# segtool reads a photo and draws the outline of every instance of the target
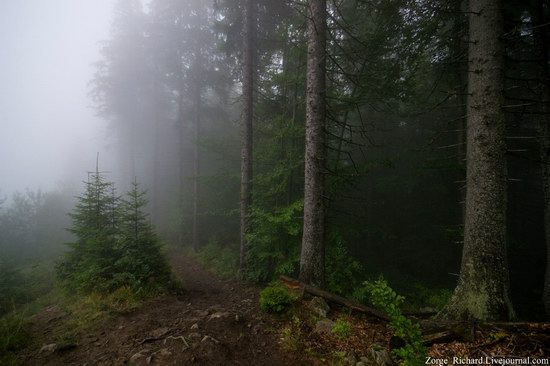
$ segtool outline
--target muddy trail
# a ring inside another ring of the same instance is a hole
[[[184,284],[185,291],[180,296],[164,296],[148,302],[128,314],[116,315],[81,337],[73,344],[57,346],[55,350],[37,349],[25,356],[24,365],[235,365],[302,365],[310,363],[280,347],[276,319],[261,312],[258,306],[258,289],[232,280],[221,280],[205,270],[192,259],[178,254],[172,260],[174,271]],[[32,329],[46,339],[63,320],[64,315],[55,306],[46,309],[33,320]]]

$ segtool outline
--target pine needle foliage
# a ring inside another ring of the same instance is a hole
[[[72,225],[69,231],[75,236],[75,240],[67,245],[71,248],[57,266],[57,273],[66,289],[82,293],[99,292],[111,292],[123,286],[127,286],[138,292],[146,288],[165,288],[171,284],[171,273],[167,262],[161,251],[161,244],[147,218],[143,210],[147,202],[144,192],[139,190],[138,182],[134,182],[132,189],[124,199],[117,195],[114,184],[106,181],[105,177],[97,171],[92,174],[86,183],[85,191],[79,198],[73,212],[69,214],[72,219]]]
[[[166,284],[170,282],[171,274],[169,266],[161,251],[161,243],[148,219],[148,215],[142,209],[147,205],[146,192],[140,190],[136,180],[132,183],[132,189],[122,201],[121,210],[121,227],[119,241],[120,258],[116,261],[115,266],[117,270],[116,282],[136,288],[160,284]]]

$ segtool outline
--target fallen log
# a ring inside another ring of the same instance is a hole
[[[468,342],[474,341],[476,328],[492,328],[503,329],[513,331],[528,331],[545,334],[550,334],[550,323],[538,322],[489,322],[461,321],[438,319],[426,319],[422,320],[416,319],[422,330],[424,344],[428,345],[455,340],[460,340]],[[390,321],[389,317],[380,311],[343,297],[304,283],[296,279],[284,275],[279,278],[285,286],[292,289],[298,289],[303,293],[307,293],[311,295],[321,297],[327,301],[341,305],[358,312],[369,315],[381,320],[388,322]]]
[[[280,276],[280,280],[286,287],[294,289],[299,289],[304,293],[316,296],[321,297],[327,301],[335,303],[346,307],[352,310],[375,317],[386,322],[390,320],[389,317],[382,312],[338,295],[325,291],[313,286],[309,285],[287,276]]]
[[[550,334],[550,323],[546,322],[490,322],[486,323],[480,323],[480,326],[484,326],[494,328],[516,331],[529,331],[541,333],[546,334]]]

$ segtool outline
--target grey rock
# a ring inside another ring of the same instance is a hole
[[[374,348],[374,347],[367,350],[367,353],[365,357],[361,357],[361,362],[366,366],[395,366],[389,354],[385,349],[379,348]]]
[[[322,333],[327,332],[331,332],[335,324],[334,322],[329,319],[321,319],[316,323],[315,327],[314,332]]]
[[[228,317],[230,314],[226,312],[216,312],[209,316],[208,322],[214,319],[218,319]]]
[[[163,336],[169,332],[169,330],[167,327],[163,327],[154,330],[150,332],[151,337],[155,338],[159,338]]]
[[[198,323],[194,323],[190,328],[190,330],[195,330],[199,329],[199,327]]]
[[[209,311],[207,310],[196,310],[194,313],[197,317],[202,318],[204,318],[208,316],[209,315]]]
[[[346,365],[354,366],[359,360],[357,354],[352,350],[347,353],[344,360]]]
[[[310,308],[318,315],[324,318],[326,318],[327,314],[330,310],[329,306],[323,298],[319,297],[313,297],[309,304]]]
[[[159,355],[161,357],[168,357],[172,355],[172,352],[167,348],[162,348],[162,349],[155,353],[155,355]]]
[[[53,343],[51,344],[43,345],[40,350],[39,352],[42,353],[51,353],[55,352],[57,348],[57,344]]]

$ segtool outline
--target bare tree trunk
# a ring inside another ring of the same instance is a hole
[[[309,16],[307,22],[308,50],[306,86],[306,128],[305,161],[304,220],[300,265],[300,281],[318,286],[322,285],[324,281],[324,230],[325,214],[323,198],[324,192],[324,169],[325,163],[324,140],[324,129],[326,113],[325,101],[326,97],[326,23],[327,16],[326,0],[309,0],[308,5]]]
[[[183,83],[181,80],[178,98],[178,120],[179,138],[178,142],[179,144],[178,179],[179,183],[178,202],[178,213],[179,217],[178,222],[179,226],[178,235],[178,241],[180,246],[183,246],[184,242],[184,187],[185,189],[184,182],[184,140],[185,132],[183,107],[184,103],[183,97],[184,89]]]
[[[245,268],[245,262],[247,242],[246,241],[246,235],[249,231],[249,215],[252,202],[253,150],[253,96],[254,85],[253,81],[254,71],[254,36],[256,20],[254,9],[255,2],[252,0],[245,0],[245,7],[243,37],[243,58],[242,62],[243,68],[243,114],[241,122],[241,181],[240,204],[240,241],[239,272],[241,276]]]
[[[153,104],[154,134],[153,179],[153,190],[152,211],[151,216],[152,222],[158,225],[159,223],[160,179],[160,115],[159,111],[160,95],[160,89],[156,78],[155,71],[153,71],[152,80]]]
[[[194,194],[193,199],[193,248],[195,252],[199,250],[199,214],[198,210],[200,197],[200,188],[198,179],[200,174],[200,147],[199,143],[201,115],[201,89],[199,84],[197,82],[195,94],[195,116],[194,120],[195,124],[194,129],[195,138],[194,153],[194,175],[193,190]]]
[[[548,67],[548,39],[546,33],[546,29],[542,26],[548,23],[544,16],[543,0],[532,0],[533,26],[533,30],[535,53],[539,61],[537,73],[537,77],[540,81],[539,88],[540,101],[539,138],[539,143],[541,166],[541,173],[544,203],[544,224],[546,251],[546,268],[543,292],[543,302],[547,318],[550,318],[550,105],[550,75]]]
[[[469,56],[467,138],[467,182],[464,245],[460,277],[453,295],[445,311],[447,316],[454,318],[466,318],[484,320],[498,320],[510,318],[513,314],[509,293],[509,284],[506,248],[506,232],[507,178],[504,113],[502,108],[503,104],[503,57],[504,49],[501,39],[503,28],[501,2],[497,0],[479,0],[470,2],[469,30],[470,36]]]

